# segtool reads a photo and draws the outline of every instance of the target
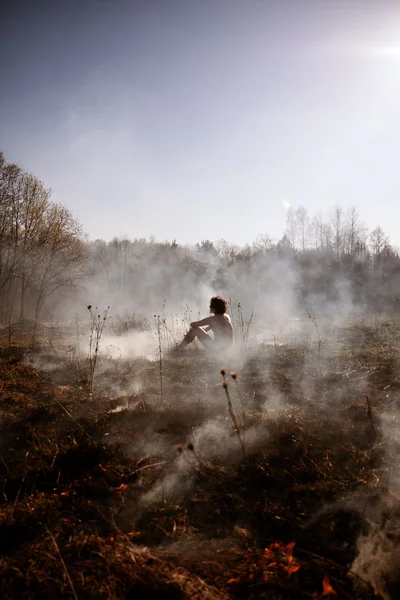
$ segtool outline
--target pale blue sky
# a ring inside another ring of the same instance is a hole
[[[400,244],[400,170],[400,2],[394,0],[132,0],[28,1],[10,0],[2,18],[0,82],[0,146],[8,160],[19,162],[53,188],[53,200],[68,205],[91,238],[110,239],[115,236],[173,238],[182,243],[221,238],[240,244],[251,242],[263,231],[278,239],[283,233],[286,215],[282,202],[284,198],[294,206],[304,205],[311,214],[337,204],[347,207],[355,205],[369,229],[380,224],[395,245]]]

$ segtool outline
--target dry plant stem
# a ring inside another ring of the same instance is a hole
[[[245,409],[242,396],[240,392],[240,389],[236,377],[232,378],[234,379],[236,389],[239,400],[241,405],[242,413],[243,426],[245,426],[246,422],[246,416]]]
[[[69,417],[77,424],[80,429],[89,439],[93,441],[93,438],[88,433],[73,416],[57,399],[54,399],[55,401],[60,407],[67,415]]]
[[[388,438],[387,438],[381,442],[372,447],[369,451],[370,452],[374,450],[380,446],[390,441],[399,439],[400,437],[400,435],[395,435]]]
[[[156,320],[156,325],[158,340],[159,365],[159,369],[160,391],[160,404],[163,404],[164,400],[163,393],[163,363],[162,346],[161,323],[160,317],[161,316],[157,315]]]
[[[228,385],[226,381],[225,380],[222,384],[225,390],[227,400],[228,408],[234,427],[235,430],[239,438],[240,443],[242,450],[244,459],[246,459],[246,455],[245,448],[241,435],[240,430],[235,411],[234,410],[230,397],[228,389]]]
[[[176,336],[174,335],[174,331],[170,329],[165,321],[163,323],[166,334],[168,334],[172,341],[173,345],[175,345],[175,347],[178,343]],[[169,346],[170,348],[170,345]]]
[[[371,407],[368,395],[366,395],[367,411],[367,415],[370,421],[372,427],[376,432],[376,428],[373,421]]]
[[[59,548],[56,540],[53,535],[47,527],[46,528],[46,529],[48,533],[52,540],[54,546],[59,557],[61,563],[63,567],[64,571],[72,592],[74,599],[74,600],[78,600],[78,597],[75,590],[72,580],[70,576],[66,565]]]
[[[240,303],[238,303],[237,307],[238,317],[238,321],[240,326],[241,340],[243,344],[244,342],[244,322],[242,309]]]
[[[275,335],[273,335],[274,343],[275,351],[278,352],[277,344]]]
[[[318,338],[318,365],[320,373],[322,374],[321,363],[321,349],[322,341],[320,335],[318,326],[315,317],[314,317],[309,313],[307,313],[309,318],[312,322],[315,328]]]
[[[309,313],[308,312],[308,316],[311,321],[312,321],[316,331],[318,337],[319,343],[321,343],[321,339],[318,326],[316,321],[315,317],[314,317]]]
[[[235,332],[237,328],[237,325],[235,315],[233,308],[232,300],[233,299],[229,298],[228,303],[229,309],[229,313],[231,317],[232,325],[233,325],[235,341],[236,341],[236,336]]]
[[[254,311],[252,311],[248,323],[247,321],[247,326],[244,335],[244,343],[247,344],[251,325],[254,313]]]
[[[150,468],[161,466],[169,463],[169,461],[163,461],[155,463],[154,463],[147,465],[142,466],[144,467],[140,467],[133,471],[134,472],[129,473],[129,476],[131,476],[143,470]]]
[[[247,344],[250,328],[252,322],[254,311],[252,311],[249,320],[245,322],[241,305],[241,303],[237,303],[237,310],[234,312],[232,300],[230,297],[228,301],[229,313],[231,317],[232,324],[234,331],[234,339],[235,343],[241,343],[242,347]]]
[[[21,481],[21,483],[16,496],[13,506],[11,515],[11,519],[13,519],[16,507],[19,500],[20,494],[25,481],[26,476],[27,472],[26,471]]]
[[[95,369],[99,351],[99,347],[101,338],[110,307],[105,310],[102,318],[100,314],[96,316],[92,310],[91,305],[87,306],[91,316],[91,327],[89,345],[89,353],[88,358],[89,366],[88,389],[90,394],[92,392]]]
[[[79,316],[76,314],[74,318],[75,330],[76,340],[76,344],[73,355],[75,357],[79,357],[80,355],[80,337],[81,337],[79,325]]]
[[[6,469],[9,474],[10,476],[11,474],[10,470],[2,455],[0,453],[0,459]]]

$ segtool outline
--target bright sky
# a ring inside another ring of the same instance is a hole
[[[113,236],[175,238],[181,243],[223,238],[239,244],[250,242],[262,231],[281,238],[287,215],[283,204],[303,205],[311,214],[337,204],[347,207],[355,205],[368,228],[380,224],[395,244],[400,244],[400,1],[394,0],[6,0],[2,6],[0,46],[0,147],[8,160],[19,162],[53,189],[53,200],[65,204],[81,222],[89,237],[110,240]]]

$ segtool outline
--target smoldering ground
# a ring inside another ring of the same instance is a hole
[[[101,440],[110,448],[121,447],[124,457],[135,465],[112,510],[111,520],[121,532],[156,554],[170,551],[175,560],[188,560],[184,550],[197,539],[204,555],[222,548],[235,567],[223,567],[223,581],[210,569],[208,576],[233,597],[247,594],[257,580],[261,595],[271,585],[277,594],[319,594],[326,571],[337,594],[353,594],[353,584],[361,587],[361,597],[369,597],[373,589],[384,598],[394,598],[399,573],[394,551],[397,527],[396,446],[383,441],[396,435],[398,408],[398,320],[391,316],[360,315],[360,306],[353,301],[351,282],[337,278],[334,283],[336,301],[326,301],[329,294],[316,289],[303,297],[300,271],[286,257],[271,264],[263,258],[254,269],[236,268],[234,278],[222,289],[194,282],[190,294],[168,287],[180,273],[165,265],[164,288],[155,293],[157,282],[143,281],[145,292],[137,303],[119,292],[117,308],[112,305],[100,339],[91,396],[85,378],[91,333],[86,304],[81,311],[78,328],[42,342],[48,348],[30,355],[37,372],[46,371],[62,395],[61,404],[75,420],[90,416],[101,429]],[[168,353],[198,313],[205,317],[211,294],[222,293],[229,298],[237,336],[233,355],[215,357],[198,347],[188,348],[180,358]],[[275,571],[261,560],[263,549],[278,541],[285,545],[295,540],[295,556],[300,565],[296,581],[284,570],[284,557]],[[224,367],[234,419],[222,383],[220,369]],[[198,555],[194,571],[204,578],[206,569]],[[211,280],[221,276],[215,264],[207,266]],[[379,555],[379,567],[371,568],[371,554]],[[246,555],[254,557],[255,573],[247,562]]]
[[[251,456],[268,449],[268,463],[275,455],[271,439],[276,443],[280,425],[285,428],[290,424],[291,435],[285,433],[278,444],[294,444],[303,456],[302,461],[311,465],[315,462],[313,443],[323,447],[323,459],[318,448],[319,466],[315,467],[327,481],[337,468],[347,469],[346,461],[352,463],[348,473],[335,492],[338,502],[335,509],[330,511],[330,518],[338,521],[350,487],[358,499],[357,513],[363,525],[356,528],[352,545],[354,552],[352,572],[368,584],[383,597],[393,597],[393,582],[388,584],[386,578],[396,581],[398,567],[391,548],[395,548],[391,540],[396,531],[395,520],[391,527],[370,522],[371,485],[374,489],[375,514],[384,512],[387,501],[386,480],[389,467],[387,453],[379,451],[387,417],[382,409],[390,407],[391,414],[396,413],[396,394],[386,395],[387,380],[384,369],[393,369],[393,347],[390,343],[387,326],[381,324],[367,325],[336,330],[336,339],[324,338],[324,326],[320,328],[321,346],[305,330],[302,341],[298,328],[288,336],[290,343],[284,340],[281,345],[262,345],[256,349],[250,346],[242,355],[240,382],[248,422],[241,425],[246,451]],[[137,499],[131,518],[140,524],[142,511],[146,515],[165,502],[183,502],[195,492],[198,471],[210,464],[229,466],[240,464],[243,459],[239,439],[229,416],[223,391],[216,387],[216,365],[208,364],[210,370],[214,369],[213,383],[203,398],[197,397],[198,406],[202,408],[200,423],[189,412],[188,419],[192,426],[188,433],[181,432],[185,457],[179,455],[173,458],[175,444],[180,437],[170,439],[170,455],[172,460],[165,475],[155,481],[153,486]],[[377,567],[378,577],[368,566],[373,548],[376,553],[378,544],[386,567]],[[241,406],[232,379],[230,389],[238,419],[241,413]],[[150,445],[145,449],[156,456],[169,454],[166,446]],[[323,511],[329,495],[314,505],[313,510]],[[195,453],[184,448],[188,442],[193,444]],[[313,529],[311,518],[303,530]],[[187,403],[187,398],[182,398],[181,411]],[[372,473],[368,472],[368,463],[373,464]],[[210,420],[210,394],[213,414]],[[241,514],[239,518],[241,526],[245,520]],[[365,511],[359,508],[364,499]],[[131,512],[127,507],[125,517]],[[298,536],[304,540],[304,532]]]
[[[314,469],[321,489],[291,531],[309,551],[317,550],[304,541],[310,530],[315,535],[314,523],[321,525],[321,518],[312,518],[312,512],[329,515],[329,520],[338,528],[343,517],[343,505],[350,492],[358,497],[358,507],[351,512],[360,516],[360,524],[354,528],[348,567],[385,598],[391,598],[384,575],[376,576],[368,566],[372,549],[376,554],[378,543],[389,574],[395,581],[397,565],[388,555],[394,528],[371,521],[371,511],[359,509],[370,504],[372,486],[377,514],[385,510],[388,460],[382,441],[393,436],[393,430],[386,433],[389,409],[392,421],[396,410],[397,394],[383,389],[395,385],[397,350],[387,323],[358,324],[336,330],[335,338],[325,336],[326,330],[331,337],[332,329],[320,323],[321,346],[317,343],[314,325],[307,316],[300,331],[298,323],[278,344],[256,344],[241,348],[237,359],[241,399],[227,368],[226,372],[232,401],[244,442],[247,460],[262,456],[268,470],[275,460],[294,484],[299,460],[307,472]],[[128,488],[124,504],[116,520],[123,529],[141,529],[143,522],[170,506],[185,506],[197,494],[204,478],[231,475],[241,468],[243,457],[239,437],[229,413],[219,371],[221,362],[196,349],[177,359],[163,357],[164,402],[160,404],[157,341],[155,335],[153,359],[137,358],[128,359],[104,357],[97,374],[98,394],[106,393],[121,409],[118,413],[112,408],[108,413],[106,439],[123,444],[125,453],[135,460],[147,455],[153,464],[164,463],[156,477]],[[257,539],[252,515],[255,499],[252,495],[248,505],[250,517],[238,509],[231,524],[249,530],[253,539]],[[261,492],[265,496],[273,495],[276,504],[276,482],[267,479],[266,485],[275,489]],[[124,387],[124,380],[132,380],[132,387]],[[330,504],[335,496],[337,500],[334,510]],[[283,499],[288,490],[280,488]],[[306,484],[315,490],[315,482]],[[186,534],[182,529],[182,545]],[[224,523],[224,533],[230,528]],[[179,541],[174,537],[174,549]],[[242,401],[245,415],[242,420]],[[181,443],[182,451],[175,450]]]

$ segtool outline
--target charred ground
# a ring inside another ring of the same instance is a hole
[[[2,598],[198,598],[351,598],[398,598],[400,574],[393,549],[398,543],[400,504],[397,481],[399,388],[398,371],[400,325],[395,320],[353,324],[337,331],[334,338],[320,345],[297,342],[260,346],[248,352],[235,382],[227,373],[228,391],[236,412],[245,453],[244,459],[220,383],[220,365],[199,351],[180,358],[163,359],[163,400],[161,404],[158,363],[147,359],[123,360],[100,358],[92,396],[87,393],[84,362],[67,361],[44,341],[34,352],[22,335],[11,343],[5,335],[0,352],[1,441],[0,548],[0,590]],[[381,556],[379,568],[369,566]]]

